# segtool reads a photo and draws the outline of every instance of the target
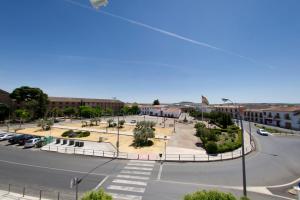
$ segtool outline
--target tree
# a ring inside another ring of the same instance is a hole
[[[101,117],[103,114],[103,109],[100,107],[96,107],[94,108],[95,114],[96,117]]]
[[[27,110],[23,109],[17,109],[15,112],[16,117],[19,118],[20,123],[20,127],[21,129],[21,124],[25,123],[23,122],[29,119],[30,118],[30,114]]]
[[[24,87],[16,88],[10,95],[10,97],[14,100],[15,100],[18,105],[19,110],[20,109],[25,109],[29,112],[31,113],[33,119],[40,118],[44,117],[46,113],[48,104],[48,95],[44,93],[41,89],[37,88],[33,88],[26,86],[22,86]]]
[[[53,126],[54,122],[53,120],[42,119],[40,120],[39,121],[37,125],[38,127],[42,127],[43,130],[46,131],[51,129],[51,126]]]
[[[137,147],[148,146],[152,144],[152,141],[149,141],[149,138],[154,138],[155,136],[155,132],[154,134],[155,128],[154,130],[155,123],[150,121],[140,121],[142,122],[138,122],[134,130],[134,140],[133,145]]]
[[[113,119],[109,119],[107,120],[108,126],[109,127],[113,127]]]
[[[87,106],[80,106],[79,108],[79,112],[81,116],[82,117],[87,118],[91,118],[95,117],[96,114],[95,109],[91,108],[93,107]]]
[[[157,99],[153,101],[153,105],[160,105],[160,103],[158,99]]]
[[[204,190],[202,191],[198,191],[194,193],[185,195],[184,200],[238,200],[230,193],[225,193],[217,191],[208,191]]]
[[[121,110],[121,113],[124,115],[132,114],[130,113],[131,109],[130,107],[125,105]]]
[[[9,107],[5,104],[0,103],[0,121],[4,121],[7,117],[8,119],[9,113]]]
[[[103,189],[99,189],[98,191],[93,191],[85,193],[81,199],[82,200],[113,200],[113,198],[109,195],[105,193]]]
[[[113,110],[111,108],[107,108],[105,111],[106,115],[108,116],[112,116],[113,114]]]
[[[136,114],[140,113],[140,110],[137,103],[134,103],[130,108],[130,112],[129,110],[130,114]]]
[[[56,107],[54,108],[53,109],[49,111],[48,116],[50,117],[54,117],[54,118],[63,116],[63,111],[60,109]]]
[[[119,128],[123,128],[124,123],[125,125],[125,120],[120,120],[118,126]]]
[[[63,111],[64,115],[72,118],[72,115],[73,117],[76,113],[76,109],[73,107],[66,107]]]

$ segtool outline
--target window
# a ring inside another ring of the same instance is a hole
[[[287,112],[285,115],[285,119],[288,120],[290,120],[290,116]]]

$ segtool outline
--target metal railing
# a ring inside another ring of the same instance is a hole
[[[241,148],[230,152],[215,154],[205,154],[207,153],[199,154],[163,154],[165,153],[157,154],[141,154],[121,152],[120,151],[118,156],[116,151],[109,151],[90,149],[71,147],[64,146],[58,145],[49,145],[42,148],[42,150],[45,150],[54,152],[70,154],[94,156],[112,158],[128,159],[139,160],[148,160],[163,161],[161,160],[170,161],[183,161],[202,162],[217,161],[228,160],[238,158],[242,156],[242,152]],[[254,143],[250,146],[245,146],[245,153],[247,154],[255,149]]]
[[[37,188],[30,186],[25,186],[13,184],[5,184],[1,183],[0,186],[0,200],[2,196],[3,197],[9,197],[11,196],[21,198],[23,197],[31,200],[73,200],[75,196],[75,194],[57,191],[47,189],[43,188]]]

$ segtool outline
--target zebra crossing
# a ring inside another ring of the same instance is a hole
[[[116,200],[142,200],[143,196],[143,194],[145,191],[147,186],[147,182],[150,178],[153,169],[155,164],[155,161],[148,161],[130,160],[127,164],[120,172],[112,181],[111,184],[106,187],[106,189],[111,196]]]

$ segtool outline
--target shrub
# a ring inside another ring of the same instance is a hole
[[[103,189],[101,189],[97,191],[92,191],[84,194],[84,196],[80,199],[83,200],[112,200],[112,197],[109,195],[105,193]]]
[[[69,131],[65,131],[62,135],[62,137],[69,137],[69,135],[73,133],[73,130],[67,130]]]
[[[195,124],[194,128],[197,129],[202,128],[206,128],[206,125],[204,123],[200,122],[199,122]]]
[[[208,141],[206,145],[206,150],[208,154],[214,154],[218,153],[218,145],[213,141]]]
[[[154,128],[155,123],[150,122],[146,121],[141,121],[143,122],[138,122],[134,130],[134,138],[133,145],[137,147],[148,146],[153,144],[153,142],[148,138],[153,138],[155,137]]]
[[[77,136],[81,138],[82,137],[86,137],[90,136],[90,132],[88,131],[83,131],[76,133],[79,135]]]
[[[194,193],[185,195],[184,200],[238,200],[230,193],[225,193],[217,191],[208,191],[204,190],[202,191],[198,191]]]

